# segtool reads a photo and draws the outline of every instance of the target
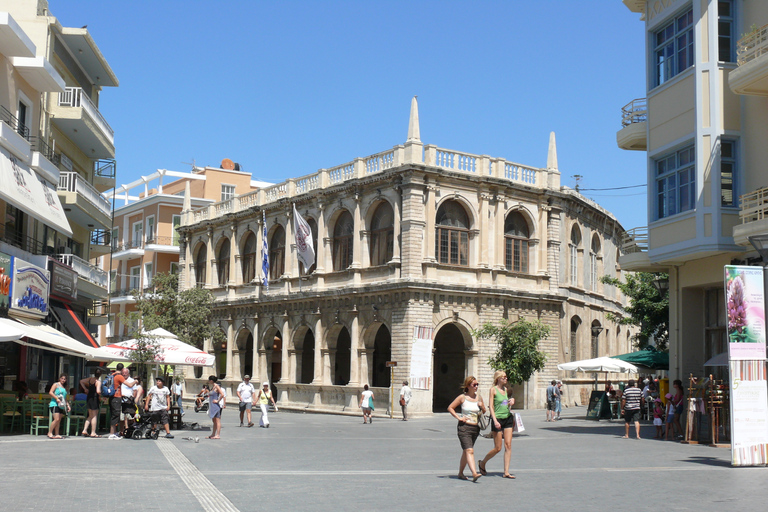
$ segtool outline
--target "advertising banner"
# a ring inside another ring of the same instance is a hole
[[[0,253],[0,310],[8,310],[10,298],[10,288],[12,271],[11,264],[11,256],[4,253]]]
[[[10,310],[27,316],[44,317],[48,314],[48,309],[50,278],[50,272],[14,256],[13,261],[13,274],[11,286],[11,299]]]
[[[431,372],[433,337],[434,328],[415,326],[413,340],[411,351],[410,372],[410,388],[428,390],[431,386]]]
[[[73,301],[77,299],[77,287],[78,273],[55,261],[51,260],[49,264],[51,272],[51,276],[50,295],[66,301]]]
[[[727,319],[728,351],[730,360],[746,360],[765,359],[766,353],[765,314],[763,268],[754,266],[736,266],[726,265],[725,270],[725,294]]]
[[[731,426],[732,465],[737,466],[752,466],[765,465],[768,461],[768,384],[766,380],[764,360],[756,361],[735,360],[730,362]]]

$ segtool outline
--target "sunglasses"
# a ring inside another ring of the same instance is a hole
[[[478,383],[474,383],[470,386],[474,387],[478,387],[479,385]]]

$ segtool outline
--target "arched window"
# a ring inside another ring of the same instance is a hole
[[[304,265],[301,261],[299,262],[301,275],[311,274],[316,268],[318,256],[318,235],[317,224],[313,218],[307,218],[306,221],[309,226],[312,233],[312,241],[315,254],[315,261],[308,270],[304,269]]]
[[[599,351],[599,336],[603,329],[603,328],[598,320],[592,321],[591,330],[590,358],[597,358]]]
[[[569,260],[570,280],[570,284],[574,286],[578,286],[578,253],[581,242],[581,235],[579,226],[575,225],[572,227],[569,246]]]
[[[278,226],[274,231],[269,242],[269,276],[270,280],[276,280],[284,274],[285,266],[285,231],[282,226]]]
[[[352,264],[354,222],[352,216],[348,211],[344,211],[339,217],[335,224],[333,236],[333,271],[346,270]]]
[[[598,259],[601,249],[600,238],[595,234],[592,239],[590,253],[590,289],[594,291],[598,291],[598,282],[599,276]]]
[[[254,233],[250,232],[247,236],[243,248],[241,260],[242,274],[244,283],[249,283],[255,279],[256,273],[257,249],[257,239]]]
[[[518,212],[512,212],[507,217],[505,221],[505,265],[508,270],[519,272],[528,272],[529,227],[526,221],[522,214]]]
[[[383,202],[377,207],[371,220],[370,243],[370,266],[385,265],[393,258],[394,226],[394,214],[391,205],[387,202]]]
[[[468,249],[469,221],[466,211],[457,201],[450,200],[443,203],[438,210],[436,216],[436,258],[439,263],[464,266],[468,265]]]
[[[570,361],[578,361],[578,330],[580,326],[581,322],[580,318],[576,316],[571,318],[570,337]]]
[[[226,285],[229,278],[230,242],[228,238],[224,238],[221,243],[218,254],[217,259],[218,284],[222,286]]]
[[[195,259],[195,274],[196,286],[200,288],[204,287],[206,283],[206,272],[207,252],[207,248],[205,244],[201,244],[196,254]]]

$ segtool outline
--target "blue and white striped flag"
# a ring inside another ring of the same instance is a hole
[[[265,212],[263,211],[263,234],[262,257],[262,268],[263,276],[262,283],[264,287],[268,290],[269,282],[269,270],[270,266],[269,259],[269,254],[267,236],[267,229]]]

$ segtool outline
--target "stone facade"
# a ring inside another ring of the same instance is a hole
[[[314,411],[358,413],[359,392],[365,383],[375,390],[377,411],[387,411],[390,381],[398,391],[402,380],[410,380],[411,349],[416,327],[434,329],[433,365],[429,389],[415,389],[411,409],[415,414],[443,411],[466,375],[473,374],[487,390],[494,372],[487,364],[496,347],[476,339],[471,331],[486,322],[540,320],[553,328],[540,347],[549,355],[545,370],[514,390],[520,407],[543,407],[545,387],[552,378],[562,378],[572,394],[593,380],[559,373],[557,363],[576,358],[570,339],[576,342],[578,358],[590,357],[590,326],[602,326],[591,347],[602,356],[629,351],[628,340],[605,315],[620,314],[621,298],[615,289],[595,282],[602,273],[617,274],[617,243],[625,231],[609,212],[560,184],[552,136],[548,169],[534,168],[499,159],[447,150],[420,143],[417,108],[414,98],[407,142],[388,151],[183,213],[180,262],[182,288],[200,285],[210,289],[217,300],[213,323],[223,330],[228,342],[216,348],[206,341],[206,349],[218,355],[217,373],[232,390],[247,372],[255,381],[270,381],[282,407]],[[316,264],[307,275],[297,260],[293,222],[293,206],[310,224],[316,239]],[[263,233],[269,242],[271,270],[268,289],[261,280]],[[188,389],[198,389],[209,373],[186,376]],[[575,229],[583,240],[578,247],[564,243]],[[391,377],[385,361],[397,361]]]

